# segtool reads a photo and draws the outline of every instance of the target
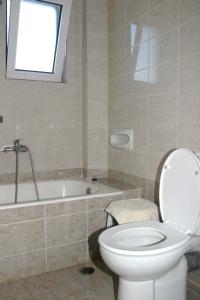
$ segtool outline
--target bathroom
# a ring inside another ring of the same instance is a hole
[[[38,184],[43,181],[56,182],[63,179],[80,180],[85,177],[90,184],[92,178],[103,184],[107,189],[90,197],[69,202],[44,202],[22,203],[14,204],[14,190],[12,190],[12,203],[6,204],[2,198],[0,210],[0,300],[13,299],[47,299],[90,300],[103,299],[114,300],[116,296],[117,282],[116,277],[103,267],[99,259],[98,232],[106,226],[106,215],[104,210],[110,201],[142,197],[158,203],[158,189],[160,165],[167,152],[176,148],[187,148],[198,153],[200,149],[199,131],[200,123],[199,81],[200,77],[200,0],[72,0],[67,38],[67,55],[63,64],[61,82],[23,78],[17,79],[9,76],[6,46],[7,0],[2,0],[0,7],[0,117],[0,148],[6,145],[12,145],[14,140],[22,139],[21,143],[30,149],[34,162],[35,173]],[[0,151],[0,185],[4,186],[15,183],[15,154],[11,151],[6,153]],[[128,149],[121,149],[110,145],[110,135],[113,129],[124,130],[132,130],[134,144]],[[32,183],[32,176],[30,160],[27,153],[19,153],[19,183]],[[200,300],[200,271],[189,272],[188,283],[188,300]],[[79,271],[82,264],[92,265],[96,269],[94,274],[83,276]],[[50,1],[50,3],[63,3],[61,0]]]

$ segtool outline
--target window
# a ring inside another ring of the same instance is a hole
[[[72,0],[53,0],[52,2],[40,0],[7,0],[7,72],[6,77],[9,78],[51,81],[61,81],[64,64],[67,35]]]

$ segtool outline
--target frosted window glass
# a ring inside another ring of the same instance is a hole
[[[53,73],[54,71],[54,64],[56,51],[60,17],[61,13],[61,5],[53,4],[41,1],[22,0],[20,4],[20,9],[18,30],[17,49],[16,54],[15,69],[18,70],[31,71]]]

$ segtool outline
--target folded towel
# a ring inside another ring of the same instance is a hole
[[[114,217],[118,223],[119,224],[127,223],[131,222],[150,221],[154,221],[159,220],[158,210],[156,204],[148,200],[139,198],[134,199],[122,200],[113,202],[105,209],[107,213]]]

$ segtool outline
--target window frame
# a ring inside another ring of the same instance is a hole
[[[21,0],[11,0],[10,9],[10,14],[8,39],[7,52],[7,63],[6,78],[31,80],[46,81],[62,82],[66,52],[66,46],[68,31],[71,10],[72,0],[40,0],[43,2],[60,5],[62,6],[60,24],[58,31],[57,45],[56,48],[54,62],[54,73],[49,73],[37,71],[33,71],[15,70],[15,63],[17,47],[17,39],[19,20],[20,4]]]

